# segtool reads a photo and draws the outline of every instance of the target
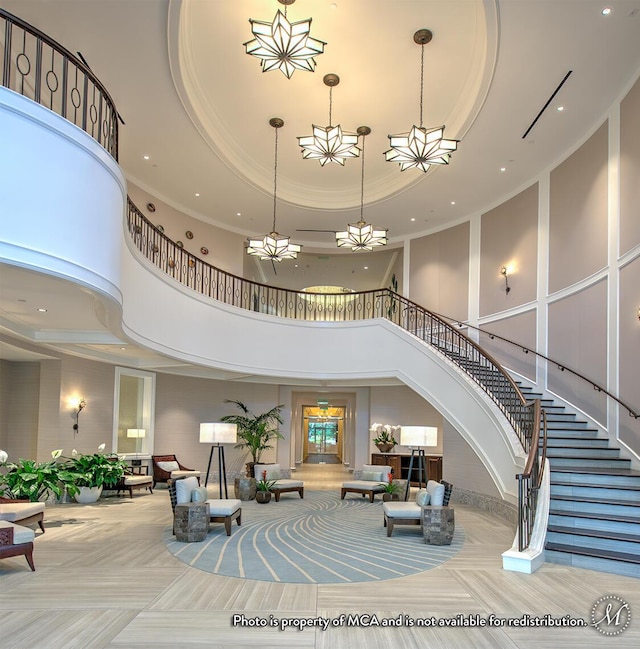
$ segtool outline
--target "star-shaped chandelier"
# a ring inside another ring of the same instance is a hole
[[[302,149],[302,155],[304,159],[319,160],[321,167],[332,161],[343,166],[345,159],[359,156],[360,151],[357,146],[358,134],[343,131],[340,125],[332,126],[332,96],[333,88],[339,84],[340,80],[338,75],[332,73],[324,76],[323,81],[330,89],[329,106],[329,126],[324,127],[313,125],[312,135],[297,137],[299,145]]]
[[[349,223],[345,231],[335,232],[337,247],[350,247],[354,253],[361,250],[371,251],[376,246],[386,245],[388,240],[387,235],[388,230],[366,223],[363,216],[364,202],[364,155],[365,149],[364,145],[365,137],[372,132],[368,126],[360,126],[357,131],[358,136],[362,136],[362,158],[360,216],[360,220],[356,223]]]
[[[420,109],[420,126],[413,126],[408,133],[388,136],[391,148],[384,154],[387,161],[400,163],[401,171],[413,168],[426,172],[432,164],[449,164],[450,153],[457,149],[458,140],[449,140],[444,138],[444,126],[433,128],[424,128],[423,122],[424,55],[424,45],[430,42],[432,38],[432,32],[426,28],[416,31],[413,38],[415,43],[421,45]]]
[[[255,38],[245,43],[246,53],[261,59],[261,63],[263,72],[279,69],[289,79],[296,69],[314,72],[316,64],[314,57],[324,52],[325,42],[313,38],[309,35],[311,23],[311,19],[295,22],[289,22],[286,15],[286,6],[292,4],[296,0],[277,0],[285,6],[285,14],[278,10],[272,23],[250,19],[252,33]]]
[[[277,185],[278,138],[278,129],[284,125],[284,121],[279,118],[271,118],[269,124],[274,128],[275,136],[274,177],[273,208],[273,226],[271,232],[259,238],[248,238],[247,254],[257,256],[262,260],[270,260],[279,262],[285,259],[295,259],[301,250],[300,245],[290,243],[290,237],[279,234],[276,230]]]

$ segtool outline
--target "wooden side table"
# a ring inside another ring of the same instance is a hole
[[[190,503],[179,504],[175,506],[174,519],[174,531],[177,541],[184,542],[199,542],[205,540],[209,529],[210,516],[209,513],[209,504],[205,502],[201,503],[189,502]]]

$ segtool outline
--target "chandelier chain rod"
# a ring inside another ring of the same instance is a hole
[[[365,167],[365,159],[364,161],[365,153],[365,141],[366,137],[364,134],[362,137],[362,148],[361,153],[362,157],[361,164],[361,196],[360,217],[360,221],[364,222],[363,214],[364,206],[364,189]]]
[[[273,208],[273,225],[272,232],[276,232],[276,208],[277,186],[277,178],[278,156],[278,128],[275,128],[275,144],[274,167],[274,185]]]
[[[331,128],[332,124],[332,98],[333,88],[331,85],[330,89],[329,104],[329,125]]]
[[[423,98],[424,76],[424,42],[421,46],[421,65],[420,88],[420,128],[423,128]]]

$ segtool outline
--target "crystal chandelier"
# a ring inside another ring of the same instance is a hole
[[[358,138],[357,133],[343,132],[340,125],[332,126],[332,96],[333,88],[339,84],[340,80],[338,75],[332,73],[324,76],[323,81],[330,89],[329,100],[329,125],[325,127],[313,125],[313,134],[309,136],[302,136],[297,138],[302,151],[303,158],[319,160],[321,167],[330,162],[343,165],[346,158],[358,157],[360,151],[357,146]]]
[[[365,138],[372,130],[367,126],[362,126],[357,129],[358,136],[362,136],[361,183],[360,220],[356,223],[347,224],[347,231],[335,232],[337,247],[351,247],[353,252],[361,250],[371,251],[374,246],[386,245],[388,240],[387,235],[388,230],[374,226],[365,222],[363,217],[364,203],[364,157],[365,149],[364,144]]]
[[[286,7],[284,14],[279,10],[271,23],[250,19],[252,33],[255,38],[245,43],[246,53],[261,59],[261,63],[263,72],[279,69],[289,79],[296,69],[300,70],[315,71],[316,62],[314,57],[323,53],[326,43],[313,38],[309,35],[311,23],[311,19],[290,23],[287,18],[287,5],[293,4],[294,0],[277,0]]]
[[[450,153],[457,149],[458,140],[450,140],[444,139],[444,126],[433,128],[424,128],[423,123],[424,54],[424,45],[430,42],[432,38],[432,32],[427,29],[421,29],[414,33],[413,41],[421,46],[420,108],[420,126],[413,126],[408,133],[388,136],[391,148],[384,154],[387,161],[400,163],[401,171],[413,168],[426,172],[432,164],[449,164]]]
[[[278,139],[278,129],[284,125],[284,121],[279,118],[271,118],[269,124],[274,128],[275,136],[274,177],[273,208],[273,226],[271,232],[259,238],[248,238],[247,254],[257,256],[262,260],[270,260],[279,262],[285,259],[295,259],[301,250],[300,245],[290,243],[290,237],[281,235],[276,230],[277,183]]]

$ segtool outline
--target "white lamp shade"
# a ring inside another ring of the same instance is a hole
[[[402,426],[400,432],[400,444],[404,446],[431,447],[437,446],[438,442],[438,431],[437,427],[416,426]]]
[[[127,429],[127,437],[130,438],[144,438],[146,435],[146,430],[144,429]]]
[[[237,440],[237,425],[229,423],[200,423],[200,434],[199,441],[202,443],[218,444],[229,443],[235,443]]]

